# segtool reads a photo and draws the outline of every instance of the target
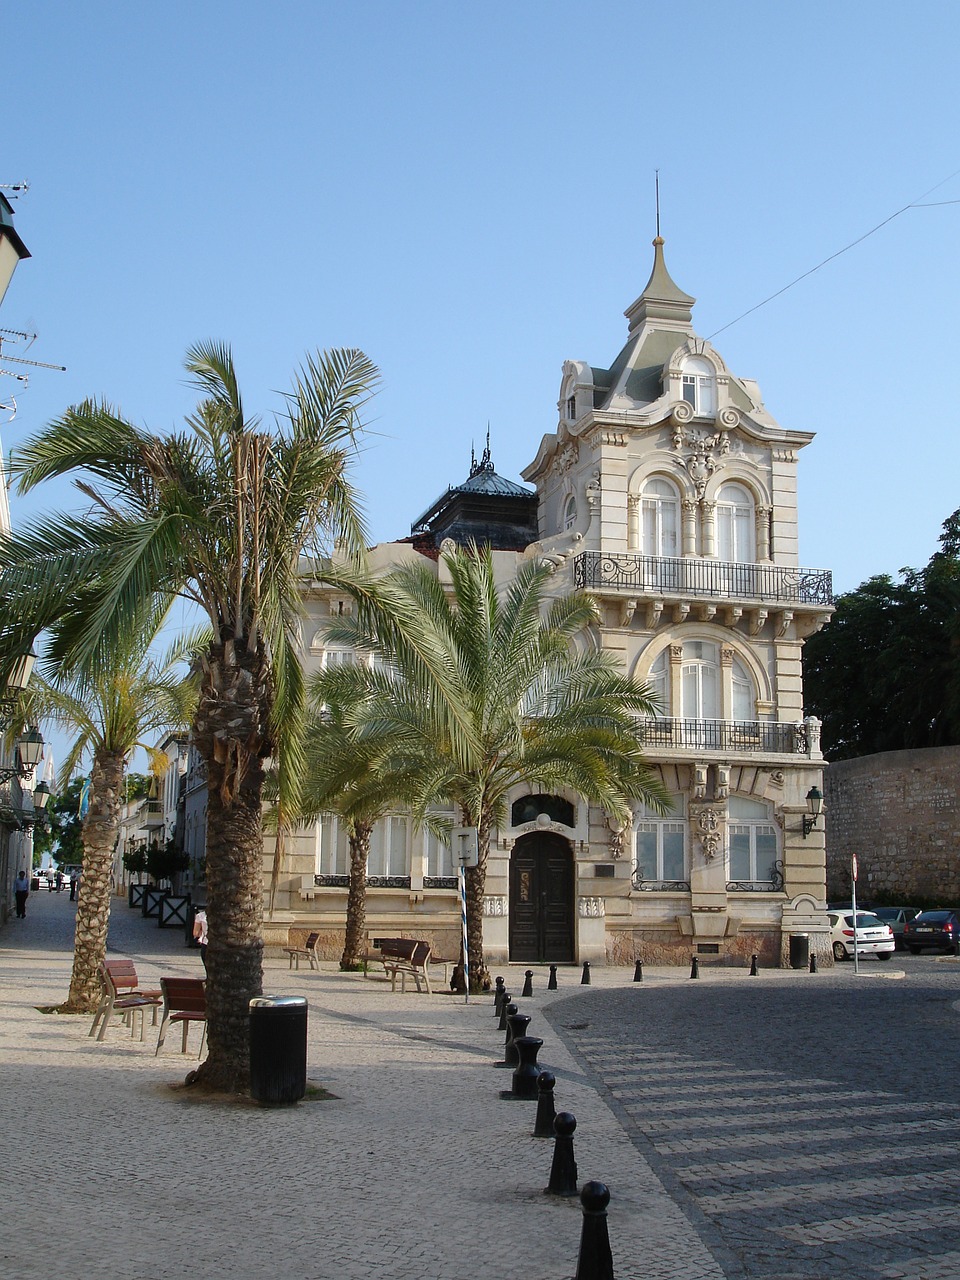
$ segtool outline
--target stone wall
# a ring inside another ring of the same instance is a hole
[[[960,746],[884,753],[829,764],[824,781],[828,901],[849,902],[851,854],[859,856],[858,899],[877,905],[886,904],[960,905]]]

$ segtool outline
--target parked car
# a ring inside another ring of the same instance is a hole
[[[913,920],[920,912],[920,908],[910,907],[881,907],[873,910],[873,914],[890,926],[893,932],[897,949],[902,949],[906,946],[903,940],[904,929],[907,922]]]
[[[934,909],[920,912],[916,917],[905,924],[903,936],[904,943],[911,953],[917,956],[923,948],[937,948],[950,952],[955,952],[960,944],[960,911],[952,909]]]
[[[889,960],[896,948],[892,929],[871,913],[858,911],[856,917],[856,947],[858,956],[876,955],[879,960]],[[843,911],[827,911],[831,929],[831,939],[833,954],[837,961],[852,958],[854,953],[854,917],[851,910]]]

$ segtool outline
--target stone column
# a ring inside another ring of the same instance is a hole
[[[756,524],[756,538],[757,558],[758,562],[769,561],[771,557],[770,523],[773,507],[761,505],[756,508],[755,516]]]
[[[696,556],[697,552],[696,536],[697,532],[697,502],[693,500],[683,500],[682,505],[682,538],[681,547],[683,556]]]
[[[704,557],[716,557],[715,518],[716,502],[701,500],[701,519],[702,553]]]

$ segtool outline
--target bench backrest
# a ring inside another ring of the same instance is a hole
[[[304,945],[304,949],[310,951],[314,950],[318,943],[320,938],[319,932],[311,932],[308,936]]]
[[[104,961],[101,965],[101,975],[106,983],[112,986],[114,992],[118,994],[135,989],[139,985],[136,970],[133,961],[125,959]]]
[[[165,1010],[171,1013],[182,1012],[199,1013],[206,1014],[205,983],[203,979],[195,978],[161,977],[160,982],[165,1004]]]
[[[411,959],[411,964],[417,968],[425,966],[431,954],[431,945],[425,941],[417,941]]]

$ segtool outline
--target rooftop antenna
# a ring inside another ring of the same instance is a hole
[[[659,184],[659,169],[655,169],[655,192],[656,214],[656,235],[659,240],[661,234],[660,227],[660,207]]]
[[[38,335],[9,329],[0,328],[0,361],[36,368],[43,368],[58,371],[67,371],[64,366],[12,356],[6,353],[3,348],[4,343],[26,343],[24,350],[28,350]],[[25,390],[29,381],[29,373],[8,370],[0,365],[0,376],[11,377],[21,384],[21,390]],[[8,401],[0,402],[0,408],[10,414],[8,422],[15,418],[17,411],[16,400],[12,395]]]

